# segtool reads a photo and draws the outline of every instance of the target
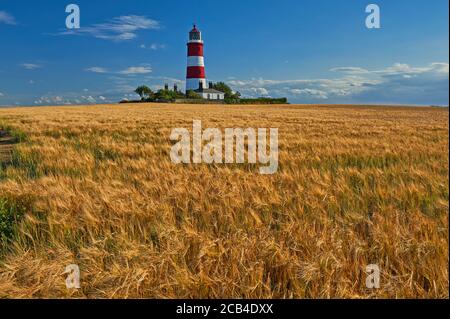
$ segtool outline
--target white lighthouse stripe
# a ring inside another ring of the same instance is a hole
[[[207,88],[206,85],[206,79],[187,79],[186,82],[186,91],[191,90],[195,90],[199,89],[199,86],[200,80],[203,84],[203,88]]]
[[[203,40],[191,40],[187,43],[203,43]]]
[[[187,65],[188,67],[195,66],[204,66],[204,57],[196,56],[192,56],[188,57]]]

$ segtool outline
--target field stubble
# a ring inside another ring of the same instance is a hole
[[[27,137],[13,152],[11,163],[0,168],[0,202],[11,211],[20,206],[24,214],[10,228],[12,235],[2,242],[0,258],[0,297],[177,298],[377,298],[448,298],[448,109],[315,106],[238,106],[141,104],[137,105],[0,109],[0,119]],[[170,131],[177,127],[192,128],[192,119],[201,120],[203,127],[279,128],[279,171],[273,175],[259,175],[257,165],[173,165],[170,160]],[[81,290],[72,292],[65,287],[64,268],[71,263],[81,268]],[[381,270],[381,289],[370,290],[365,287],[365,266],[377,263]]]

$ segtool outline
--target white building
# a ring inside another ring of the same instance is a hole
[[[224,100],[225,98],[225,93],[219,91],[212,88],[212,82],[209,83],[209,88],[205,89],[204,87],[203,89],[203,82],[199,81],[199,88],[193,91],[200,95],[203,99],[212,100]]]

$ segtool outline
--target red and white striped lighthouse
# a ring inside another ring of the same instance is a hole
[[[195,24],[193,28],[189,34],[188,51],[187,66],[186,91],[191,90],[197,90],[200,88],[206,88],[206,82],[205,69],[203,48],[204,46],[200,31],[197,28]]]

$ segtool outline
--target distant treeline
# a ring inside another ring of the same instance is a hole
[[[287,104],[288,102],[287,98],[266,98],[260,97],[262,98],[242,98],[237,101],[237,103],[231,103],[234,104]]]
[[[147,102],[170,103],[181,103],[204,104],[215,104],[219,103],[232,104],[287,104],[288,102],[287,98],[269,98],[265,97],[253,98],[241,98],[241,94],[238,92],[234,92],[228,85],[223,82],[213,83],[211,88],[224,93],[224,100],[221,101],[217,100],[208,100],[201,98],[203,97],[194,91],[190,90],[185,93],[180,92],[176,85],[172,91],[166,83],[165,88],[154,92],[147,86],[143,85],[138,87],[134,92],[140,96],[141,100],[130,101],[126,100],[121,101],[120,103],[140,103]]]
[[[156,101],[152,100],[126,100],[120,101],[121,104],[126,103],[135,103],[156,102],[163,103],[198,104],[240,104],[251,105],[253,104],[258,105],[281,104],[288,104],[287,98],[242,98],[238,100],[229,100],[219,101],[215,100],[193,99],[186,99],[164,100],[160,100]]]

